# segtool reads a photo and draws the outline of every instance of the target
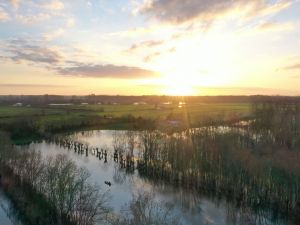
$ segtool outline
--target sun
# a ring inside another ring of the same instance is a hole
[[[163,93],[167,95],[178,96],[185,96],[194,95],[195,93],[195,92],[192,87],[187,85],[182,84],[179,84],[175,85],[167,85],[165,89],[164,88]]]
[[[197,84],[196,77],[193,73],[189,73],[187,70],[183,71],[178,69],[177,71],[172,71],[171,73],[167,73],[161,78],[159,83],[163,86],[162,91],[161,89],[162,94],[176,96],[185,96],[194,95],[198,94],[194,86]]]

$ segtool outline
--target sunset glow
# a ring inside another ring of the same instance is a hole
[[[99,94],[142,95],[146,94],[189,95],[242,94],[264,94],[299,95],[300,49],[300,2],[293,0],[262,1],[258,0],[250,1],[218,1],[140,0],[128,1],[78,0],[72,1],[54,0],[50,1],[42,0],[23,1],[10,0],[0,2],[0,53],[1,67],[0,94]]]
[[[0,0],[0,225],[53,224],[114,225],[299,225],[300,213],[300,0]]]
[[[178,96],[185,96],[194,95],[195,93],[193,91],[192,87],[188,86],[176,85],[171,85],[167,87],[165,88],[167,89],[163,90],[163,93],[167,95]]]

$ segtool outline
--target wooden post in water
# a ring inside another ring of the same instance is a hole
[[[105,149],[104,154],[104,163],[107,163],[107,151]]]

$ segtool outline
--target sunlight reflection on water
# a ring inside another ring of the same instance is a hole
[[[160,182],[147,179],[140,176],[137,170],[127,174],[125,169],[120,169],[118,164],[113,160],[114,146],[114,141],[119,138],[120,145],[126,145],[126,142],[122,143],[122,137],[126,135],[126,131],[116,131],[98,130],[96,131],[77,132],[69,136],[72,140],[89,145],[89,155],[75,153],[73,149],[68,149],[53,143],[44,141],[40,143],[32,143],[29,147],[30,149],[41,150],[44,157],[49,156],[53,156],[59,154],[66,154],[78,164],[76,165],[85,167],[90,171],[92,180],[100,185],[103,191],[109,190],[110,196],[110,206],[115,212],[119,212],[125,204],[126,204],[132,199],[132,195],[142,191],[153,192],[157,201],[162,201],[175,206],[175,213],[180,216],[183,224],[188,225],[205,225],[209,224],[216,225],[229,225],[242,224],[234,222],[237,220],[229,216],[241,217],[239,209],[229,204],[222,200],[213,199],[205,196],[202,196],[184,188],[174,187]],[[108,153],[108,159],[106,163],[92,154],[92,148],[106,149]],[[243,225],[251,224],[272,225],[283,225],[287,223],[273,222],[263,217],[263,223],[254,223],[250,219],[244,220]],[[140,147],[138,139],[135,139],[134,155],[138,156]],[[104,181],[111,181],[113,186],[109,187],[104,184]],[[227,128],[222,128],[219,132],[227,132]],[[253,212],[247,212],[247,217],[249,213],[249,218],[253,216]],[[29,149],[24,146],[19,148]]]

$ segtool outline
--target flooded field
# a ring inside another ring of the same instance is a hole
[[[267,225],[282,225],[293,224],[286,218],[281,218],[277,212],[267,207],[253,207],[253,204],[241,201],[237,202],[222,193],[221,188],[216,191],[203,191],[197,188],[188,188],[188,185],[183,185],[184,176],[181,174],[179,181],[174,182],[170,182],[170,175],[161,177],[156,172],[145,172],[145,156],[147,147],[164,145],[159,138],[152,142],[148,139],[146,140],[147,135],[137,132],[99,130],[94,131],[78,132],[65,136],[57,137],[52,140],[43,141],[39,143],[33,143],[28,146],[20,146],[20,150],[32,149],[41,151],[43,157],[54,156],[60,154],[67,154],[69,158],[75,161],[78,166],[86,167],[91,174],[92,180],[100,185],[102,191],[107,193],[110,197],[109,205],[115,213],[119,213],[132,199],[134,194],[142,192],[152,193],[156,201],[162,202],[174,206],[174,213],[180,217],[181,224],[188,225],[248,225],[252,224]],[[151,158],[151,169],[156,164],[152,163],[164,160],[161,153],[155,156],[146,156]],[[183,165],[191,162],[189,158],[182,157],[182,162],[176,164],[176,169]],[[169,160],[167,167],[174,163]],[[222,129],[222,133],[226,133],[226,129]],[[176,143],[177,148],[180,143]],[[190,148],[186,144],[185,148]]]
[[[3,225],[23,225],[17,218],[17,216],[11,203],[3,193],[0,188],[0,224]]]

